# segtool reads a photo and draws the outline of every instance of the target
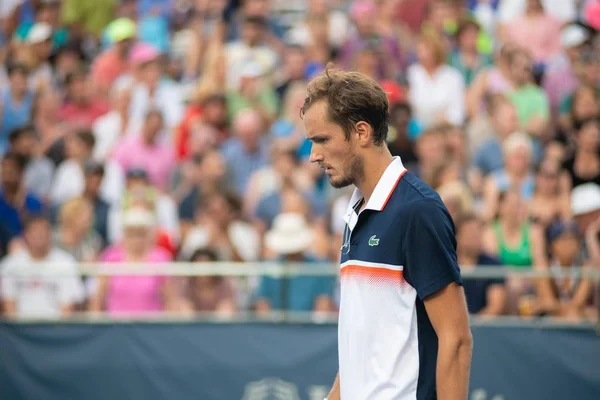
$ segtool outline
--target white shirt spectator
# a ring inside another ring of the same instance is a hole
[[[575,20],[577,17],[577,9],[575,0],[562,0],[558,1],[554,0],[542,0],[542,4],[546,12],[561,22],[565,22]],[[527,0],[501,0],[497,12],[500,23],[507,23],[512,21],[523,14],[526,9],[526,4]]]
[[[53,204],[58,205],[72,198],[83,194],[85,187],[85,178],[84,173],[80,165],[74,160],[64,160],[58,167],[54,179],[50,193],[50,199]],[[114,161],[108,161],[105,165],[105,174],[101,185],[100,192],[103,199],[111,204],[113,204],[119,200],[123,193],[125,185],[125,178],[121,169]]]
[[[347,38],[351,28],[347,15],[340,11],[334,10],[329,13],[328,20],[328,38],[329,44],[335,48],[339,48],[342,47]],[[303,46],[314,45],[312,34],[306,20],[302,20],[295,25],[286,33],[285,40],[287,42]]]
[[[111,111],[95,121],[92,126],[92,131],[96,140],[93,152],[93,158],[98,161],[102,162],[110,158],[111,153],[114,147],[120,138],[128,136],[131,134],[137,134],[140,130],[142,125],[140,121],[129,121],[126,132],[123,132],[123,119],[118,111]]]
[[[182,86],[166,80],[161,80],[158,85],[152,97],[147,87],[143,84],[136,84],[132,89],[130,111],[129,115],[132,123],[137,126],[141,126],[146,117],[147,112],[155,108],[161,111],[166,128],[173,128],[179,124],[183,118],[185,110],[183,90]]]
[[[235,221],[229,225],[228,230],[229,239],[242,260],[248,262],[257,261],[260,253],[259,242],[260,244],[260,238],[256,229],[249,224],[241,221]],[[193,255],[194,251],[200,248],[208,247],[210,238],[209,230],[201,226],[196,226],[190,230],[183,244],[181,252],[183,259],[188,259]]]
[[[452,67],[445,65],[440,66],[432,76],[419,64],[414,64],[409,67],[407,75],[410,90],[409,93],[409,98],[415,117],[426,127],[444,120],[454,125],[461,125],[465,119],[465,87],[463,79],[459,71]]]
[[[65,251],[55,248],[50,251],[45,260],[33,260],[27,250],[23,250],[4,259],[0,265],[2,273],[1,294],[4,299],[15,301],[17,317],[60,318],[62,307],[71,305],[80,302],[84,299],[84,288],[77,272],[75,259]],[[38,273],[43,270],[60,273],[60,276],[45,276]],[[22,276],[7,275],[15,272],[27,274]]]
[[[262,71],[267,75],[271,74],[273,71],[278,59],[276,53],[266,46],[261,46],[251,47],[241,41],[228,43],[225,48],[227,67],[226,85],[228,90],[239,90],[241,73],[245,66],[250,63],[257,63],[262,67]]]

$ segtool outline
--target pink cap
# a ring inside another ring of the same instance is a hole
[[[377,8],[374,2],[369,0],[359,0],[354,3],[351,7],[350,12],[351,17],[355,20],[359,20],[374,17],[377,11]]]
[[[129,58],[130,62],[137,65],[145,63],[154,60],[160,56],[160,52],[156,48],[149,44],[140,42],[135,45],[131,51]]]

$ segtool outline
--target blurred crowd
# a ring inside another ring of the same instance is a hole
[[[77,264],[93,262],[131,264],[227,261],[337,262],[339,256],[344,214],[352,189],[332,190],[322,170],[308,161],[311,149],[299,114],[308,81],[332,62],[340,68],[357,70],[377,80],[388,94],[391,118],[387,144],[408,169],[436,189],[452,214],[457,231],[458,259],[463,271],[493,266],[562,271],[559,278],[464,279],[470,313],[484,315],[551,316],[574,319],[594,318],[599,285],[578,272],[600,267],[600,37],[600,1],[594,0],[72,0],[3,0],[0,5],[0,232],[2,312],[6,315],[57,317],[80,311],[105,311],[115,316],[130,313],[215,311],[228,315],[247,310],[335,311],[339,302],[335,277],[256,278],[121,276],[95,278],[78,276]],[[61,278],[38,275],[41,268],[61,271]]]

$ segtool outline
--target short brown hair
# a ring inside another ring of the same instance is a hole
[[[343,128],[348,141],[356,123],[363,121],[367,122],[373,129],[373,144],[380,145],[385,142],[388,133],[389,113],[387,96],[384,90],[371,78],[358,72],[337,70],[328,65],[325,71],[313,79],[308,85],[306,98],[300,112],[302,117],[315,102],[322,100],[327,102],[329,119]]]
[[[428,47],[433,54],[436,64],[436,68],[442,65],[446,62],[447,56],[447,51],[443,41],[439,34],[432,32],[426,31],[421,33],[418,39],[418,42]]]

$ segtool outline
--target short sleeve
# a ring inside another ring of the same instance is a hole
[[[407,282],[416,289],[418,297],[422,300],[442,289],[453,282],[462,285],[457,259],[455,229],[450,215],[441,202],[431,199],[424,199],[412,205],[403,216],[405,227],[402,242],[402,248],[405,262],[404,273]]]

